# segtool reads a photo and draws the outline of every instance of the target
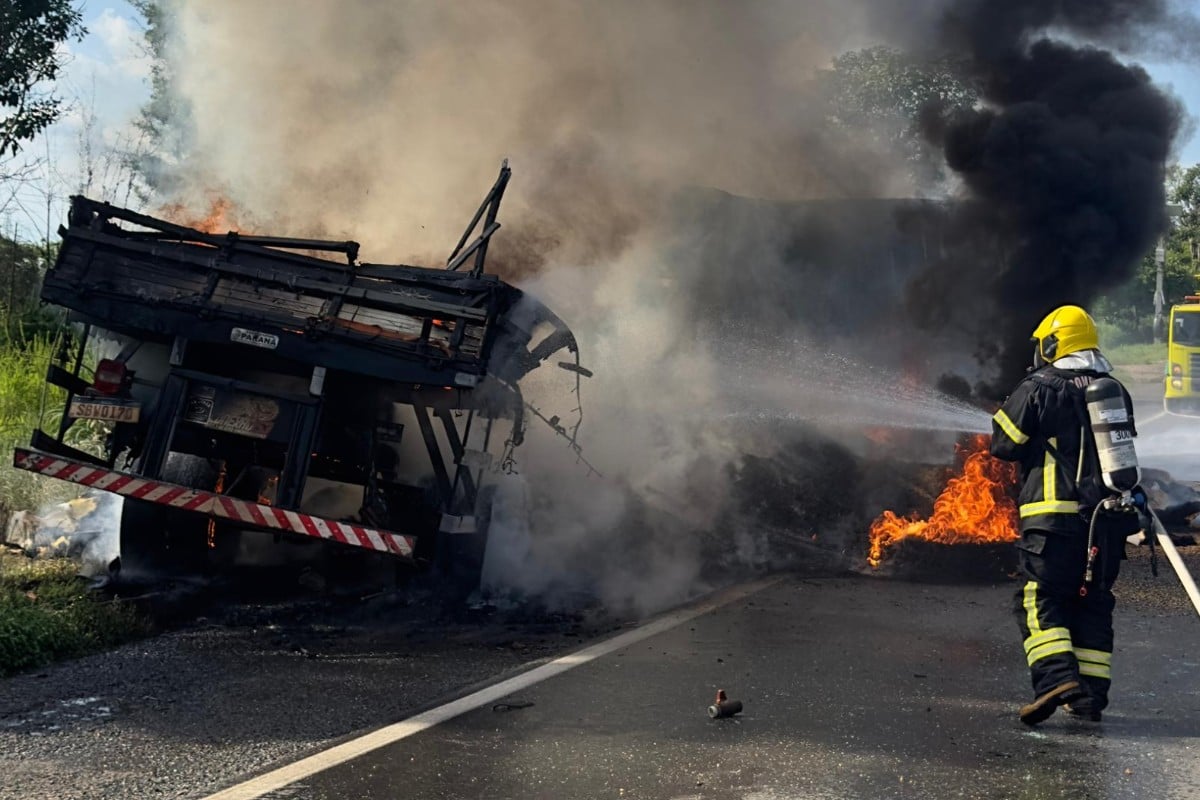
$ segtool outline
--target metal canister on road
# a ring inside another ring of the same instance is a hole
[[[718,690],[714,703],[708,707],[708,713],[710,717],[714,719],[730,717],[739,713],[743,710],[743,705],[740,700],[728,700],[724,690]]]

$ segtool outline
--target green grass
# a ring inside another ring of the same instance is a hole
[[[1167,354],[1166,343],[1156,344],[1146,341],[1150,334],[1147,330],[1135,331],[1127,330],[1113,323],[1099,321],[1097,325],[1102,353],[1116,366],[1165,365]]]
[[[85,583],[76,576],[76,565],[64,559],[30,559],[20,553],[0,552],[0,675],[8,675],[59,659],[80,656],[149,634],[150,626],[130,605],[119,601],[103,599],[89,591]]]
[[[1114,347],[1103,347],[1102,351],[1109,361],[1118,366],[1152,365],[1165,366],[1167,355],[1167,347],[1165,343],[1156,344],[1150,343],[1132,343],[1119,345]]]
[[[0,551],[0,676],[60,659],[85,654],[145,634],[147,626],[128,605],[96,599],[76,575],[77,564],[64,559],[32,560],[19,553]],[[0,527],[0,534],[6,529],[10,513],[20,510],[38,511],[48,505],[78,496],[78,487],[12,467],[12,448],[28,443],[35,427],[55,433],[66,399],[64,390],[45,384],[46,367],[58,352],[60,340],[48,334],[41,334],[0,343]],[[102,440],[103,429],[86,421],[72,426],[65,441],[76,447],[95,452]]]
[[[59,349],[60,339],[47,333],[0,344],[0,524],[6,525],[8,516],[17,510],[34,510],[78,495],[73,484],[42,477],[12,466],[12,449],[18,445],[27,445],[35,427],[54,433],[66,402],[66,392],[45,382],[46,368]],[[80,422],[71,427],[66,438],[67,443],[80,449],[96,452],[104,434],[99,425],[91,422]]]

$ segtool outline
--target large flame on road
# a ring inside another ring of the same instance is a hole
[[[1018,539],[1018,520],[1016,504],[1008,493],[1018,478],[1016,465],[995,459],[987,452],[989,436],[979,434],[965,447],[959,446],[960,455],[965,455],[961,474],[951,479],[935,502],[932,516],[922,520],[916,513],[903,518],[888,509],[871,525],[868,563],[874,568],[880,566],[886,549],[907,538],[914,538],[945,544],[1007,542]]]

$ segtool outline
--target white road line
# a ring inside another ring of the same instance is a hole
[[[580,650],[446,704],[377,730],[211,795],[202,800],[254,800],[283,787],[418,733],[468,712],[492,703],[510,694],[537,684],[571,669],[671,629],[695,618],[752,595],[781,581],[783,577],[772,577],[724,591],[694,606],[669,613],[634,629]]]
[[[1139,426],[1143,426],[1153,422],[1161,418],[1166,416],[1166,411],[1161,411],[1156,414],[1148,419],[1136,421]]]

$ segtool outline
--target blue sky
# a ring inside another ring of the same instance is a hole
[[[148,95],[149,60],[145,57],[140,16],[127,3],[116,0],[84,3],[84,20],[89,34],[80,42],[70,44],[71,58],[68,66],[66,95],[87,97],[94,78],[98,104],[106,117],[117,120],[130,118]]]
[[[120,126],[134,115],[147,94],[148,61],[142,57],[139,18],[128,3],[118,0],[92,1],[85,5],[85,21],[90,33],[83,42],[71,45],[73,57],[69,67],[64,95],[88,97],[94,84],[97,113],[108,127]],[[1156,81],[1179,97],[1193,116],[1200,117],[1200,64],[1142,62]],[[1193,164],[1200,161],[1200,125],[1193,124],[1182,143],[1177,157],[1182,164]],[[1183,0],[1186,4],[1200,10],[1200,0]],[[79,124],[77,114],[74,120],[68,119],[66,127]]]
[[[1144,65],[1159,85],[1169,89],[1175,95],[1181,99],[1185,107],[1193,118],[1189,123],[1178,145],[1177,158],[1180,164],[1188,165],[1200,163],[1200,68],[1195,64],[1159,64],[1145,63]]]
[[[145,56],[139,17],[125,1],[94,2],[84,4],[84,23],[89,32],[82,42],[70,42],[65,46],[69,53],[54,93],[66,101],[64,116],[38,140],[27,144],[13,165],[5,165],[17,172],[24,165],[32,165],[31,180],[12,192],[0,191],[0,221],[6,234],[29,240],[42,238],[63,219],[68,195],[79,190],[82,180],[81,140],[86,132],[96,153],[130,135],[130,122],[148,95],[149,60]]]
[[[65,202],[66,195],[79,188],[81,137],[88,119],[93,122],[89,133],[96,153],[130,135],[129,124],[148,95],[149,60],[144,55],[139,16],[124,0],[88,0],[84,7],[84,20],[90,34],[81,42],[69,44],[70,58],[58,93],[73,100],[65,117],[50,130],[46,141],[27,148],[43,156],[49,152],[52,169],[47,169],[40,199],[26,191],[19,199],[21,208],[0,207],[8,231],[14,223],[26,229],[46,227],[45,197],[52,194],[51,204]],[[1195,64],[1142,62],[1157,82],[1179,97],[1192,116],[1200,118],[1200,67]],[[1185,166],[1200,162],[1200,123],[1191,122],[1177,146],[1176,159]],[[1180,0],[1199,11],[1200,0]],[[51,219],[60,219],[62,215],[52,212]]]

